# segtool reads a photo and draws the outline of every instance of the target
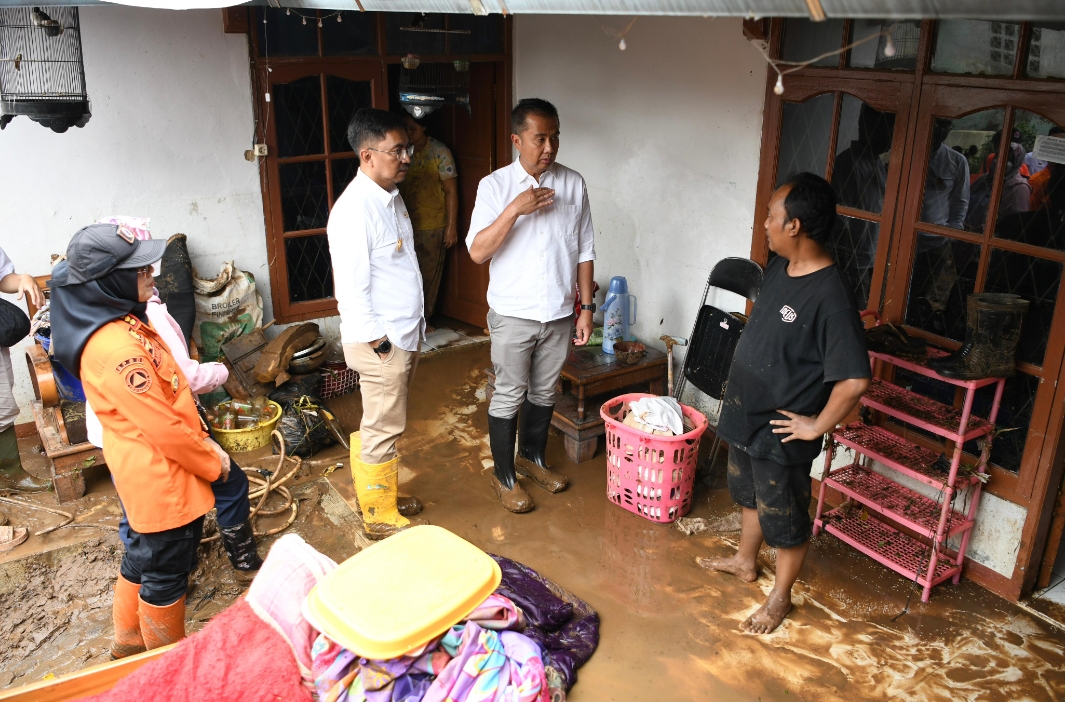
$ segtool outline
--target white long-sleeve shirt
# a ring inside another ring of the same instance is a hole
[[[491,260],[487,301],[497,314],[547,323],[573,314],[578,264],[595,259],[593,228],[586,184],[578,172],[556,163],[543,173],[539,182],[526,172],[519,160],[495,171],[480,181],[466,246],[471,247],[477,235],[491,224],[518,195],[532,187],[553,188],[555,192],[552,204],[529,215],[520,216]]]
[[[212,392],[223,385],[229,379],[228,371],[224,364],[215,362],[201,363],[190,358],[187,345],[179,325],[169,313],[166,306],[155,293],[148,302],[146,308],[146,315],[151,325],[163,340],[188,383],[191,392],[195,395]],[[91,406],[86,401],[86,426],[89,442],[98,447],[103,448],[103,439],[102,426]]]
[[[327,232],[333,269],[334,291],[341,319],[340,328],[342,343],[372,342],[385,336],[398,347],[411,352],[417,351],[424,334],[424,304],[421,275],[414,247],[412,223],[398,190],[385,191],[361,170],[334,205],[329,217]]]

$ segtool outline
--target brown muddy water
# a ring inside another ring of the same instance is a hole
[[[408,431],[401,441],[401,489],[419,496],[427,506],[421,516],[485,549],[524,562],[592,604],[602,618],[601,644],[569,696],[573,702],[608,700],[1048,700],[1065,698],[1065,633],[971,583],[936,588],[928,605],[914,595],[908,612],[892,622],[905,605],[911,584],[825,534],[815,539],[794,597],[794,611],[781,629],[762,637],[740,633],[737,626],[759,605],[772,585],[773,552],[764,549],[762,576],[753,585],[697,567],[696,556],[729,554],[737,540],[735,510],[725,489],[721,466],[700,479],[691,516],[708,520],[709,530],[687,536],[671,526],[650,523],[607,502],[604,453],[578,466],[567,461],[559,436],[551,437],[550,458],[571,479],[569,489],[553,496],[528,483],[526,487],[538,506],[532,513],[517,515],[502,511],[490,488],[483,369],[489,364],[487,347],[479,345],[427,356],[420,363],[410,406]],[[110,588],[120,551],[114,536],[81,533],[64,551],[0,565],[0,671],[12,671],[15,685],[102,661],[110,630]],[[295,530],[338,561],[362,547],[361,538],[337,497],[354,504],[346,457],[335,448],[317,457],[306,487],[319,495],[316,508],[303,510]],[[189,600],[190,629],[195,629],[239,594],[219,551],[204,558]],[[330,402],[346,427],[356,426],[360,412],[357,394]],[[86,502],[98,517],[108,511],[107,486],[94,483]],[[345,465],[322,481],[323,469],[339,460]]]

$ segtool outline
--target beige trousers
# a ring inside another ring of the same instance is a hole
[[[409,352],[394,346],[389,353],[383,356],[378,355],[368,342],[343,345],[346,364],[358,372],[363,411],[360,428],[362,446],[361,458],[365,463],[376,464],[387,462],[396,456],[396,442],[405,430],[409,388],[413,380],[420,352]]]

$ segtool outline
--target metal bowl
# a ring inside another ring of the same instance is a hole
[[[326,359],[326,349],[322,348],[317,352],[311,355],[300,358],[293,358],[289,364],[288,371],[292,374],[305,374],[316,370],[323,365]]]
[[[625,365],[634,365],[640,362],[646,352],[646,348],[644,344],[639,342],[632,341],[630,342],[616,342],[614,345],[614,352],[618,360]]]
[[[296,352],[293,355],[293,359],[301,359],[313,355],[323,348],[327,343],[325,338],[319,335],[312,344],[306,348]]]

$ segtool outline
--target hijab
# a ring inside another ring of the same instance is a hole
[[[146,303],[139,301],[138,272],[134,269],[116,269],[97,279],[84,283],[67,285],[67,264],[64,260],[55,267],[50,288],[51,351],[56,360],[80,381],[80,364],[84,347],[95,332],[108,323],[130,314],[147,324]]]

